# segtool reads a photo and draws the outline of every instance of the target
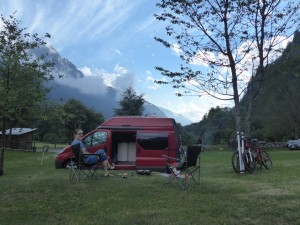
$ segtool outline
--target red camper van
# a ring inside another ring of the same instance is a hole
[[[112,162],[115,164],[115,168],[124,170],[146,169],[158,171],[163,171],[165,168],[165,159],[161,155],[167,155],[171,157],[175,157],[179,154],[178,150],[180,147],[180,140],[179,135],[176,129],[176,124],[174,119],[170,118],[146,117],[132,116],[122,116],[118,117],[114,117],[106,121],[94,130],[83,136],[82,140],[88,151],[92,153],[99,149],[104,149]],[[70,158],[73,156],[72,151],[70,146],[68,146],[56,157],[55,164],[56,168],[68,168],[70,165]]]

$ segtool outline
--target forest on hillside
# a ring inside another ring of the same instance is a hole
[[[259,140],[270,142],[279,142],[291,139],[299,139],[300,133],[300,69],[300,32],[296,31],[294,36],[293,41],[289,43],[285,50],[280,57],[266,68],[266,75],[260,83],[261,87],[253,101],[253,112],[251,118],[251,138],[255,138]],[[195,123],[184,127],[185,132],[194,137],[202,137],[204,143],[209,144],[224,144],[228,143],[235,138],[236,133],[235,129],[234,108],[223,108],[218,107],[211,108],[199,123]],[[247,109],[247,104],[249,97],[246,92],[241,101],[243,117]],[[251,82],[256,82],[255,79]]]

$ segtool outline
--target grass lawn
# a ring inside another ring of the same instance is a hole
[[[69,173],[63,169],[54,169],[55,152],[46,152],[41,163],[42,152],[24,152],[7,150],[5,153],[4,176],[0,177],[0,225],[32,225],[36,224],[63,225],[91,224],[118,225],[145,225],[149,224],[158,225],[181,224],[179,225],[198,224],[209,225],[260,224],[267,225],[300,224],[300,151],[276,150],[269,151],[273,164],[273,170],[260,169],[257,174],[236,174],[231,167],[231,151],[206,151],[201,154],[201,182],[199,186],[192,186],[186,191],[182,191],[177,183],[164,184],[164,177],[159,173],[154,173],[150,176],[140,176],[129,170],[128,179],[123,179],[118,175],[123,171],[111,171],[115,176],[107,178],[102,176],[100,180],[90,179],[82,183],[72,183],[69,179]]]
[[[48,147],[48,149],[61,149],[61,150],[67,146],[68,146],[68,143],[61,143],[53,144],[55,143],[50,143],[35,141],[34,144],[34,148],[35,146],[38,151],[44,150],[43,149],[44,147]]]

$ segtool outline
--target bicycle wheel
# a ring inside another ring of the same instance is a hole
[[[262,163],[265,168],[271,170],[272,168],[272,161],[269,155],[266,151],[262,151],[261,153]]]
[[[262,158],[260,152],[261,151],[256,150],[254,153],[252,152],[255,158],[256,164],[256,168],[258,171],[258,168],[262,168]]]
[[[238,152],[234,152],[232,155],[232,160],[231,158],[232,164],[232,166],[234,170],[236,173],[240,173],[241,172],[240,169],[240,165],[239,156]]]
[[[251,151],[246,151],[243,153],[243,157],[242,157],[245,167],[248,172],[253,173],[257,171],[255,170],[257,170],[255,157]]]

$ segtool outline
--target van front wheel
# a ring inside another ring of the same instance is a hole
[[[76,168],[77,170],[77,165],[73,162],[71,160],[67,161],[64,165],[64,168],[67,169],[71,169],[72,167],[72,163],[75,170]]]

